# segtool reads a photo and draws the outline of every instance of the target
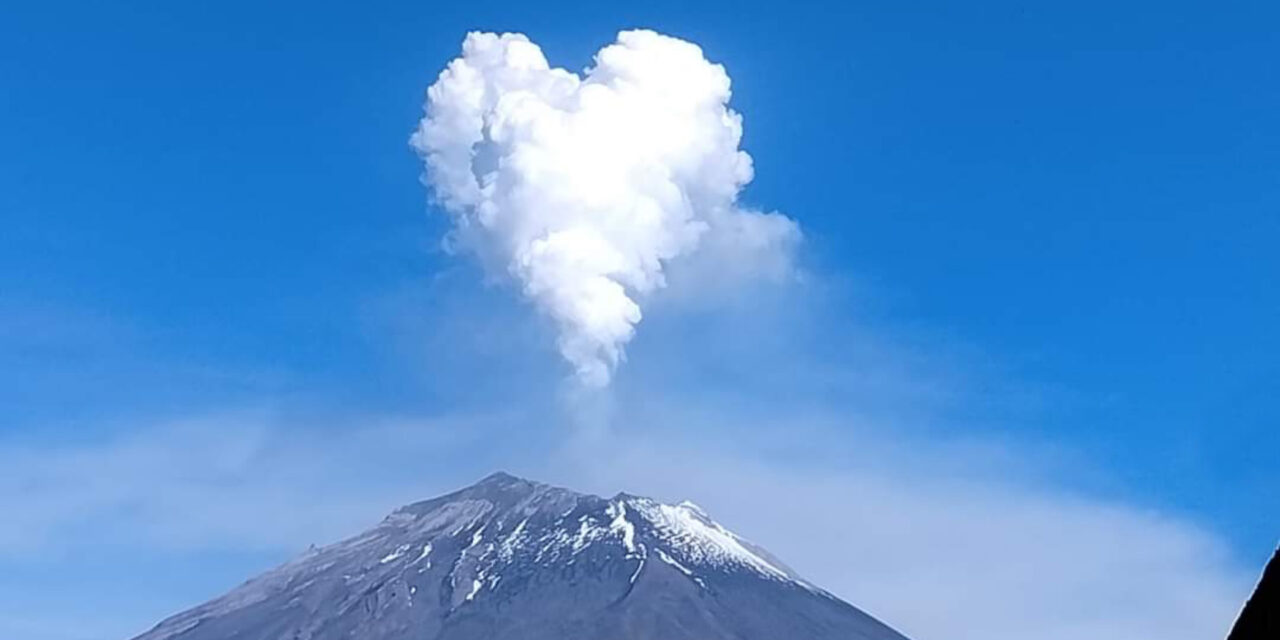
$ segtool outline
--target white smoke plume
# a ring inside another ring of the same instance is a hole
[[[410,142],[427,165],[424,180],[455,223],[449,245],[475,253],[492,273],[512,277],[528,300],[554,321],[559,331],[558,348],[583,384],[597,388],[608,384],[640,319],[644,298],[664,286],[671,263],[700,255],[725,273],[758,277],[788,272],[791,252],[801,236],[796,223],[783,215],[745,210],[736,199],[753,175],[751,156],[741,150],[742,116],[728,108],[730,80],[722,65],[710,63],[697,45],[650,31],[620,32],[617,42],[600,50],[583,75],[550,66],[539,47],[522,34],[471,33],[466,37],[461,57],[452,61],[427,92],[425,115]]]

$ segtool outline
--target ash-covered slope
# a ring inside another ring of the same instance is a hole
[[[168,619],[136,640],[905,640],[901,634],[804,580],[776,559],[720,526],[691,502],[674,506],[623,494],[607,500],[498,473],[465,490],[398,509],[372,530],[348,540],[310,552],[247,583],[220,598]]]

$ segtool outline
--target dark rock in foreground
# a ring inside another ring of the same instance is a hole
[[[1273,640],[1280,639],[1280,549],[1277,550],[1266,567],[1255,591],[1246,604],[1229,635],[1227,640]]]
[[[497,473],[467,489],[399,509],[372,530],[348,540],[310,552],[239,587],[224,596],[166,620],[137,640],[905,640],[903,635],[802,579],[772,556],[721,527],[691,502],[673,506],[623,494],[610,499],[581,494]]]

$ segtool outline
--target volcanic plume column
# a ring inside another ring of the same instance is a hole
[[[424,182],[454,223],[446,246],[476,255],[492,276],[512,282],[529,302],[557,326],[559,351],[584,387],[599,388],[608,385],[641,318],[645,297],[666,286],[672,262],[702,257],[717,271],[757,279],[789,271],[791,252],[801,237],[797,224],[783,215],[750,210],[739,204],[737,195],[753,176],[752,158],[740,148],[743,117],[728,107],[731,81],[723,66],[707,61],[698,45],[650,31],[620,32],[616,42],[600,50],[583,75],[550,66],[539,47],[522,34],[471,33],[466,37],[461,57],[452,61],[427,92],[425,115],[410,142],[425,163]]]

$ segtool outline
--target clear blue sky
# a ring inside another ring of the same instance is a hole
[[[949,406],[945,435],[1065,449],[1089,469],[1068,480],[1075,489],[1187,519],[1221,537],[1244,563],[1266,557],[1280,530],[1280,70],[1279,9],[1274,3],[1090,2],[1039,7],[1021,2],[812,4],[644,2],[626,10],[607,3],[218,2],[49,2],[8,6],[0,19],[0,441],[0,447],[59,451],[127,437],[141,425],[266,404],[305,416],[435,415],[486,406],[501,389],[542,385],[559,365],[549,347],[511,358],[485,337],[471,347],[430,342],[457,307],[520,314],[437,244],[446,222],[430,209],[407,138],[420,116],[423,92],[471,29],[521,31],[539,42],[553,63],[578,71],[621,28],[644,26],[694,41],[729,70],[757,172],[746,201],[784,211],[804,227],[806,268],[847,293],[813,333],[836,342],[850,317],[916,352],[939,344],[977,374],[963,406]],[[174,585],[189,602],[289,554],[272,547],[241,553],[214,545],[198,561],[227,571],[195,586],[172,575],[186,556],[135,555],[136,573],[113,599],[150,597],[157,581]],[[702,319],[644,324],[631,356],[638,372],[662,335],[693,335]],[[500,361],[543,382],[493,382],[482,371]],[[9,577],[61,568],[0,553]],[[439,299],[414,287],[443,278],[451,293]],[[706,370],[725,379],[752,374]]]

